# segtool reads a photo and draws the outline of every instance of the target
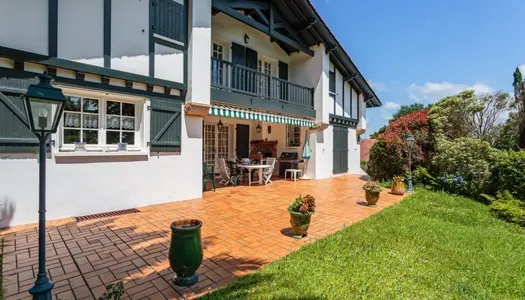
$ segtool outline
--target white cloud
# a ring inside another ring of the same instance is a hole
[[[389,90],[387,85],[386,84],[381,82],[377,82],[371,81],[369,80],[368,82],[369,84],[376,92],[387,91]]]
[[[519,68],[522,74],[524,74],[525,72],[525,64],[521,64],[523,65],[519,65]]]
[[[427,82],[422,85],[411,84],[407,89],[409,94],[409,98],[416,101],[421,102],[434,102],[443,98],[447,96],[455,95],[462,91],[467,90],[475,90],[477,94],[491,93],[495,90],[480,81],[472,85],[452,83],[445,81],[443,82]]]
[[[380,108],[380,112],[381,116],[385,121],[389,121],[392,117],[392,113],[390,112],[386,109],[382,108]]]
[[[390,111],[396,111],[400,109],[401,105],[397,103],[389,101],[390,102],[385,103],[382,107],[383,108]]]

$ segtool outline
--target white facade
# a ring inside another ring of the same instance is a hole
[[[279,61],[288,64],[288,81],[313,89],[315,122],[325,129],[300,128],[300,147],[288,145],[286,124],[210,116],[203,117],[186,115],[182,109],[180,127],[180,152],[159,155],[151,150],[151,98],[143,93],[133,94],[60,84],[67,96],[98,100],[96,113],[88,105],[77,111],[66,111],[57,133],[51,137],[55,141],[47,160],[47,216],[49,220],[118,210],[161,203],[198,198],[202,196],[202,166],[205,141],[203,135],[206,126],[215,126],[220,121],[229,129],[226,151],[228,156],[234,156],[236,147],[235,124],[250,125],[250,140],[277,141],[277,157],[283,152],[296,152],[301,157],[307,131],[313,156],[306,163],[306,177],[312,179],[328,178],[334,176],[333,161],[334,129],[330,122],[331,114],[358,120],[357,129],[348,127],[348,173],[359,174],[359,152],[356,131],[366,129],[366,108],[363,95],[356,92],[330,61],[330,57],[324,44],[311,47],[313,57],[301,52],[288,54],[266,34],[222,13],[212,15],[212,0],[188,0],[187,51],[168,47],[160,39],[172,43],[170,39],[158,36],[154,46],[154,78],[175,82],[185,82],[184,64],[188,63],[185,102],[190,104],[209,105],[217,101],[211,97],[211,60],[213,43],[223,46],[223,60],[231,61],[231,44],[235,43],[257,51],[258,59],[271,65],[271,76],[279,77]],[[59,58],[98,67],[104,67],[104,35],[103,1],[59,0],[58,19],[57,54]],[[109,58],[111,69],[144,76],[150,76],[150,19],[147,1],[111,0],[111,54]],[[38,220],[38,165],[35,154],[0,153],[0,211],[3,211],[0,227],[32,223]],[[0,12],[0,28],[9,27],[13,30],[0,30],[0,46],[44,55],[48,55],[48,13],[47,1],[31,0],[18,0],[5,2]],[[81,138],[92,142],[86,146],[88,152],[77,152],[68,138]],[[117,138],[122,142],[129,135],[133,136],[126,152],[118,152],[115,144],[108,141]],[[108,84],[122,89],[130,86],[129,80],[111,77]],[[115,130],[110,123],[117,117],[121,122],[134,120],[128,129]],[[56,76],[75,80],[75,71],[59,67]],[[46,70],[45,66],[25,63],[25,71],[42,72]],[[14,62],[0,53],[0,67],[13,68]],[[102,75],[85,74],[85,82],[102,83]],[[335,72],[335,103],[330,94],[330,71]],[[148,83],[132,82],[131,88],[142,92],[148,91]],[[167,94],[164,87],[152,86],[153,93]],[[112,112],[110,107],[120,103],[119,113]],[[169,95],[181,95],[181,91],[172,88]],[[125,107],[134,112],[124,116]],[[76,119],[82,120],[82,126],[74,125]],[[260,133],[256,131],[257,124],[263,128]],[[25,18],[12,18],[23,14]],[[84,128],[87,119],[90,125]]]

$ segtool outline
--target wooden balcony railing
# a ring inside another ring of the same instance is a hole
[[[247,67],[233,64],[230,62],[214,58],[211,59],[211,87],[227,90],[240,92],[266,99],[283,102],[310,108],[314,107],[313,97],[314,89],[303,86],[263,73],[257,71]]]

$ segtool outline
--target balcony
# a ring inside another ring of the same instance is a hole
[[[246,96],[250,104],[254,104],[254,98],[259,98],[269,103],[278,104],[282,107],[283,112],[294,113],[311,116],[314,108],[314,89],[296,84],[264,73],[259,72],[253,69],[215,58],[211,58],[211,83],[212,89],[238,93]],[[267,108],[272,109],[267,105],[259,108]],[[289,108],[285,110],[283,105],[285,105]],[[260,105],[250,105],[258,107]],[[229,99],[224,101],[229,102]],[[308,111],[308,113],[303,112]]]

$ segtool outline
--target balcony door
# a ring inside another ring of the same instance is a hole
[[[217,168],[216,162],[218,158],[223,158],[228,159],[231,155],[230,156],[231,132],[231,127],[225,124],[220,131],[217,124],[205,123],[204,126],[204,162],[209,165],[213,165]]]
[[[232,88],[249,92],[253,93],[257,93],[257,86],[255,83],[257,79],[257,74],[246,69],[247,68],[257,71],[258,62],[257,58],[259,54],[254,50],[251,49],[232,42]],[[235,66],[242,66],[241,69]]]

